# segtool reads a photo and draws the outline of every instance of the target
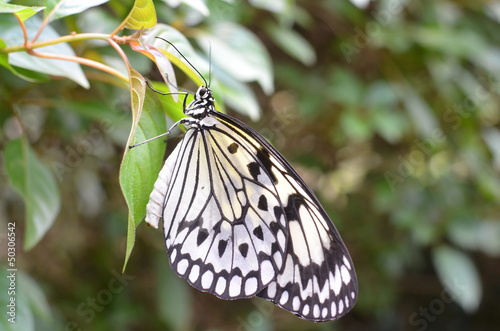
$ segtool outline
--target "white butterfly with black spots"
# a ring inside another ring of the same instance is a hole
[[[154,186],[147,208],[146,222],[156,228],[162,218],[166,245],[172,269],[194,287],[223,299],[249,298],[255,296],[264,298],[304,319],[315,321],[325,321],[337,319],[352,309],[357,298],[357,279],[350,256],[335,227],[316,197],[282,155],[254,130],[237,119],[216,111],[211,90],[204,85],[197,90],[193,101],[183,110],[187,116],[175,125],[182,124],[188,129],[184,137],[167,159]]]

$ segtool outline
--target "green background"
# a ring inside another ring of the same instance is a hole
[[[136,230],[136,239],[125,272],[121,274],[127,246],[127,206],[120,188],[119,171],[131,124],[129,90],[115,77],[90,67],[66,67],[57,75],[23,67],[23,62],[12,63],[17,75],[7,67],[5,54],[0,54],[0,161],[1,307],[8,302],[7,255],[6,235],[8,221],[16,224],[18,322],[12,330],[302,330],[496,330],[500,324],[498,298],[500,294],[500,84],[500,6],[496,1],[348,1],[205,1],[154,1],[162,32],[173,28],[189,40],[201,60],[188,56],[206,77],[210,39],[213,86],[221,106],[262,133],[288,159],[318,196],[340,232],[350,252],[358,274],[359,298],[355,308],[339,321],[317,324],[299,319],[261,299],[225,301],[195,290],[170,271],[161,233],[141,223]],[[111,1],[62,16],[50,24],[55,37],[75,32],[111,33],[126,16],[133,1]],[[74,53],[81,57],[101,61],[125,73],[121,60],[110,46],[96,39],[71,43]],[[122,45],[132,66],[153,82],[162,79],[150,60]],[[11,14],[0,14],[2,44],[21,37]],[[177,69],[177,85],[192,90],[197,87]],[[0,326],[11,329],[1,308]],[[38,26],[42,13],[26,21]]]

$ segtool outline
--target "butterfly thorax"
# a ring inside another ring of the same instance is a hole
[[[214,104],[214,99],[211,91],[209,87],[204,86],[200,86],[197,91],[194,99],[183,112],[187,115],[193,117],[197,119],[201,119],[205,117],[210,113],[215,111]]]

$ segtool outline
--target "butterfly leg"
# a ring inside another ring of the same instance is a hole
[[[173,130],[178,126],[181,124],[188,124],[189,128],[191,126],[193,122],[191,118],[183,118],[172,125],[167,132],[164,133],[154,137],[148,139],[136,144],[130,145],[129,144],[128,148],[131,149],[138,146],[159,138],[170,135]]]

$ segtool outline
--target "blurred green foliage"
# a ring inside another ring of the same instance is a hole
[[[168,45],[152,38],[158,34],[173,42],[212,84],[221,109],[234,110],[268,138],[298,170],[318,196],[336,224],[351,253],[358,274],[360,294],[355,309],[339,321],[319,324],[303,321],[261,299],[227,301],[194,290],[170,271],[161,233],[143,225],[127,227],[127,205],[120,189],[119,170],[136,107],[124,82],[128,70],[119,54],[105,38],[78,39],[35,50],[78,57],[106,64],[112,71],[29,55],[25,50],[5,51],[23,45],[22,29],[12,13],[16,11],[32,38],[46,17],[54,12],[38,41],[48,41],[75,33],[111,34],[133,9],[149,1],[124,1],[87,1],[74,8],[58,1],[48,1],[48,8],[18,8],[0,1],[0,182],[0,241],[7,238],[9,224],[15,223],[17,324],[8,323],[5,308],[10,300],[7,244],[1,247],[0,293],[2,330],[390,330],[496,330],[500,321],[498,315],[500,236],[500,4],[496,1],[401,0],[367,1],[277,1],[167,0],[154,2],[159,23],[139,40],[163,49]],[[165,82],[165,72],[180,88],[195,89],[200,78],[170,49],[176,74],[156,57],[159,74],[152,61],[127,44],[120,46],[131,66],[151,81]],[[178,117],[183,103],[147,92],[143,114],[154,123],[163,110],[171,124]],[[134,21],[145,26],[153,17],[135,12]],[[137,127],[146,137],[152,136],[151,125],[144,122]],[[136,238],[125,273],[122,269],[125,253]],[[40,5],[40,1],[14,1],[20,5]],[[164,154],[160,142],[152,153]],[[132,36],[133,30],[123,30],[120,36]],[[134,189],[142,182],[127,183]]]

